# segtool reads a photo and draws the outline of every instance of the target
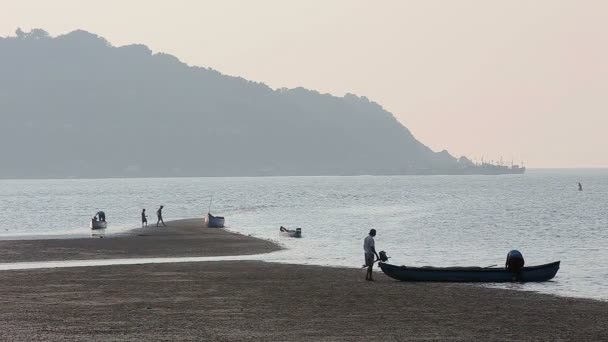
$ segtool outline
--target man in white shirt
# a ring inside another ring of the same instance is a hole
[[[373,265],[375,261],[374,256],[378,259],[380,259],[375,249],[375,244],[374,237],[376,234],[376,229],[371,229],[368,236],[364,240],[364,245],[363,243],[365,258],[365,264],[367,268],[366,280],[373,281],[372,271]]]

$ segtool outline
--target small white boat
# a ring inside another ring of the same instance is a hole
[[[213,216],[212,214],[208,213],[206,221],[207,227],[214,228],[224,228],[225,218],[220,216]]]
[[[296,228],[295,230],[286,228],[282,226],[280,228],[280,234],[284,236],[296,238],[301,238],[302,236],[301,228]]]
[[[91,220],[90,227],[92,229],[103,229],[107,228],[107,224],[105,216],[105,213],[102,211],[98,211]]]

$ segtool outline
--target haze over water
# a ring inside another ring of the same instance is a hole
[[[123,232],[138,225],[141,209],[145,207],[149,213],[149,223],[154,226],[156,209],[163,203],[165,220],[203,216],[207,211],[211,194],[213,198],[212,213],[225,216],[230,230],[279,242],[289,249],[269,256],[265,260],[307,264],[358,267],[362,264],[362,241],[371,227],[378,229],[376,243],[379,250],[385,250],[394,264],[446,266],[476,266],[503,265],[507,251],[514,248],[523,251],[527,266],[561,260],[561,268],[554,281],[537,284],[508,284],[503,287],[563,295],[608,300],[608,287],[604,281],[608,274],[606,246],[608,242],[608,170],[538,170],[515,176],[396,176],[228,178],[101,179],[85,180],[0,180],[0,199],[3,215],[0,225],[0,238],[18,238],[27,235],[57,235],[90,236],[89,220],[98,209],[106,211],[110,227],[106,233]],[[280,225],[303,228],[303,239],[281,238],[278,233]],[[579,180],[585,191],[576,191]]]

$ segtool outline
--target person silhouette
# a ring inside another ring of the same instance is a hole
[[[582,185],[579,181],[578,183],[578,190],[581,191],[583,190]]]
[[[163,220],[162,215],[162,210],[164,207],[162,204],[156,212],[157,216],[157,222],[156,226],[158,227],[160,222],[164,228],[164,226],[166,226]]]
[[[146,226],[147,228],[147,220],[146,209],[144,208],[141,213],[142,227]]]

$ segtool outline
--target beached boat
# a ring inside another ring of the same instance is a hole
[[[220,216],[213,216],[212,214],[208,213],[206,223],[207,223],[207,227],[214,228],[224,228],[225,218]]]
[[[385,274],[390,277],[402,281],[425,281],[448,282],[512,282],[515,274],[502,267],[490,267],[486,268],[478,267],[419,267],[397,266],[385,263],[379,263],[380,267]],[[541,265],[528,267],[524,267],[517,275],[515,280],[519,282],[536,282],[547,281],[553,278],[559,270],[560,261]]]
[[[284,236],[296,238],[301,238],[302,236],[301,228],[296,228],[295,230],[286,228],[282,226],[280,228],[280,234]]]
[[[208,212],[206,219],[206,223],[207,227],[214,228],[223,228],[225,223],[225,218],[221,216],[214,216],[210,214],[213,197],[212,195],[211,197]]]

